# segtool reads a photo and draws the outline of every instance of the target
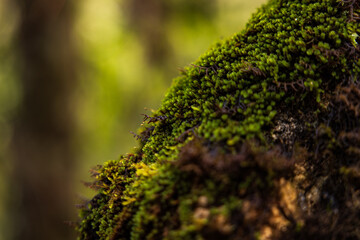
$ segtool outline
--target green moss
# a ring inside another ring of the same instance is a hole
[[[140,147],[137,153],[107,163],[96,173],[94,185],[100,192],[82,211],[79,229],[81,239],[217,239],[213,236],[234,236],[236,228],[242,226],[248,236],[258,236],[260,227],[256,231],[245,224],[236,220],[237,214],[241,216],[241,202],[253,198],[259,200],[259,208],[277,199],[276,181],[281,178],[283,169],[289,169],[281,156],[272,148],[277,142],[277,137],[271,137],[282,119],[279,113],[298,114],[299,118],[308,111],[310,119],[303,119],[302,127],[314,130],[317,120],[311,121],[329,111],[327,102],[335,87],[351,77],[356,80],[360,71],[360,61],[358,57],[358,37],[360,29],[359,22],[351,19],[360,14],[358,9],[347,5],[346,1],[328,0],[295,0],[291,1],[271,0],[254,14],[245,30],[212,48],[184,71],[183,75],[177,78],[163,100],[162,106],[151,116],[147,116],[139,137]],[[256,147],[243,147],[250,140],[256,142]],[[197,202],[205,198],[208,202],[204,204]],[[294,147],[284,143],[283,149]],[[333,135],[331,147],[336,145]],[[303,140],[304,146],[309,144]]]
[[[155,115],[164,115],[168,117],[166,121],[155,124],[155,130],[148,140],[143,149],[145,154],[144,161],[149,162],[157,161],[153,154],[159,153],[167,158],[164,149],[178,144],[175,140],[186,130],[195,127],[196,134],[212,142],[216,142],[241,136],[238,141],[248,138],[261,137],[263,129],[270,125],[276,113],[268,110],[268,103],[274,101],[278,105],[283,99],[286,91],[290,88],[302,88],[316,96],[316,100],[320,102],[323,85],[328,84],[322,81],[331,68],[333,75],[327,81],[339,82],[343,78],[344,72],[355,74],[359,71],[357,63],[348,58],[342,50],[341,42],[355,42],[357,23],[348,22],[348,12],[338,7],[339,1],[310,1],[306,3],[299,1],[272,1],[253,16],[246,29],[218,46],[210,50],[188,69],[183,76],[177,79],[165,98],[162,106]],[[237,109],[237,113],[230,112],[223,114],[216,114],[220,109]],[[275,91],[270,92],[271,86],[281,86]],[[298,81],[298,86],[293,84]]]

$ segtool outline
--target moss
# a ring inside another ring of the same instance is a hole
[[[254,137],[262,138],[262,130],[270,125],[276,114],[276,110],[269,110],[268,103],[275,102],[274,109],[285,99],[293,103],[295,99],[289,99],[289,90],[305,91],[309,94],[315,95],[318,103],[327,83],[322,81],[331,73],[327,81],[340,82],[344,77],[344,72],[356,75],[359,71],[359,64],[348,58],[343,50],[343,43],[351,44],[355,35],[358,23],[348,22],[348,12],[338,8],[339,2],[335,1],[310,1],[306,3],[299,1],[272,1],[253,16],[245,30],[204,54],[199,60],[185,71],[184,76],[177,79],[165,98],[162,106],[155,115],[160,116],[167,116],[167,120],[156,124],[154,132],[148,140],[143,149],[145,154],[144,161],[149,162],[156,161],[155,153],[168,158],[173,152],[168,153],[167,148],[178,144],[175,140],[186,130],[195,127],[195,133],[211,142],[216,142],[231,139],[230,144]],[[228,109],[233,111],[225,111],[220,109]]]
[[[348,237],[356,233],[356,226],[340,235],[333,230],[325,233],[310,227],[315,222],[319,228],[331,226],[333,222],[320,220],[336,216],[331,212],[341,203],[349,207],[344,207],[342,217],[349,217],[350,212],[360,213],[356,204],[345,204],[356,187],[355,182],[359,180],[358,167],[360,156],[358,132],[360,110],[359,106],[360,92],[357,82],[360,71],[358,37],[360,29],[358,20],[360,3],[356,1],[315,0],[295,0],[291,1],[271,0],[254,14],[245,29],[231,38],[216,45],[183,71],[181,76],[175,79],[160,108],[151,116],[145,115],[144,125],[137,136],[140,146],[136,153],[109,162],[95,172],[95,182],[91,185],[99,191],[98,195],[82,208],[79,239],[264,239],[268,236],[279,239],[308,237],[314,239],[331,236]],[[329,197],[309,195],[310,190],[325,193]],[[283,195],[284,189],[295,194],[292,199]],[[306,215],[306,209],[311,209],[319,215]],[[337,180],[349,184],[336,187]],[[326,205],[327,213],[322,212]]]

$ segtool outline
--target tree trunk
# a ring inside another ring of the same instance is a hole
[[[76,55],[73,44],[72,29],[73,3],[63,0],[54,0],[50,1],[40,0],[17,0],[16,4],[20,10],[20,20],[18,32],[18,47],[20,58],[20,74],[23,96],[14,125],[13,152],[15,161],[14,172],[15,182],[20,200],[15,220],[16,239],[71,239],[74,231],[64,222],[73,218],[71,184],[75,159],[72,143],[75,119],[72,98],[77,83],[76,76]]]

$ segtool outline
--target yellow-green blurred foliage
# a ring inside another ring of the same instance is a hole
[[[11,162],[8,156],[8,148],[12,134],[11,121],[20,96],[20,88],[18,84],[16,72],[14,48],[14,32],[17,21],[16,12],[9,6],[3,2],[0,1],[0,197],[0,239],[8,239],[12,226],[10,225],[8,216],[12,213],[8,209],[9,202],[14,200],[10,198],[9,193],[11,193],[11,184],[9,181],[10,173],[12,169]]]

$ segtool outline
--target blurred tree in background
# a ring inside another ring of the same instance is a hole
[[[17,214],[13,221],[16,228],[15,239],[69,239],[73,238],[71,229],[64,224],[65,220],[73,218],[73,211],[68,207],[73,205],[72,189],[75,160],[75,154],[73,140],[76,133],[73,95],[77,87],[77,54],[75,49],[72,29],[73,21],[73,9],[72,2],[63,0],[33,0],[29,1],[17,0],[15,4],[19,10],[19,21],[17,33],[17,49],[19,56],[18,68],[21,85],[22,96],[13,125],[14,131],[12,142],[14,182],[18,203],[15,207]]]
[[[87,181],[89,168],[132,150],[136,143],[130,131],[136,132],[142,121],[142,114],[158,107],[173,77],[177,76],[180,68],[192,62],[218,40],[240,30],[250,16],[265,0],[246,1],[242,0],[107,0],[103,1],[93,0],[68,1],[64,0],[18,0],[14,1],[2,0],[0,4],[0,103],[0,193],[3,197],[0,201],[0,224],[0,239],[73,239],[73,231],[63,221],[76,219],[75,198],[76,193],[89,198],[93,193],[81,185],[82,180]],[[9,155],[10,141],[13,154]],[[15,173],[10,181],[10,172]]]

